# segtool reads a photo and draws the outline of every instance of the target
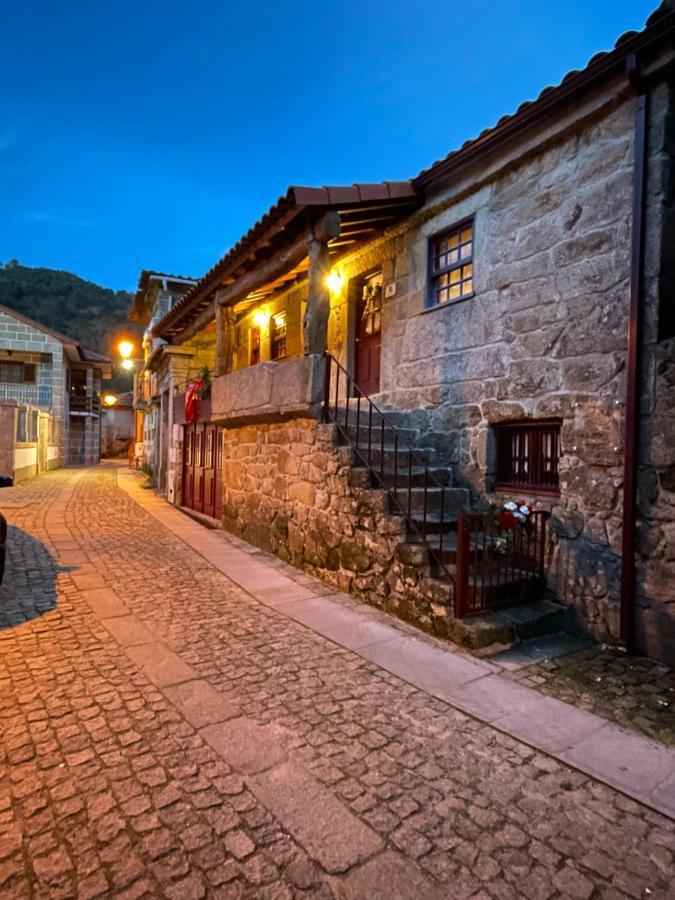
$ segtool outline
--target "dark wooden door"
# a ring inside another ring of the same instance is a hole
[[[224,510],[223,485],[224,447],[224,429],[220,427],[216,429],[216,455],[214,479],[215,485],[215,508],[214,517],[222,522]]]
[[[182,496],[181,501],[183,506],[192,509],[194,489],[194,449],[195,427],[191,425],[184,426],[183,449],[183,467]]]
[[[369,395],[379,392],[380,386],[381,321],[382,279],[380,273],[358,284],[357,289],[355,343],[355,381],[364,394]]]
[[[211,517],[215,516],[215,461],[216,457],[215,448],[216,430],[215,426],[207,425],[204,428],[204,456],[203,479],[204,486],[203,493],[203,513]]]
[[[192,507],[196,512],[203,512],[204,480],[204,425],[195,425],[194,457],[195,461],[194,468],[194,486]]]

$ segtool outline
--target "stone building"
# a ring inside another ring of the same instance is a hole
[[[292,188],[151,328],[165,356],[198,350],[215,372],[210,398],[192,424],[184,420],[182,391],[174,391],[171,459],[175,460],[174,502],[221,520],[226,528],[339,586],[440,634],[474,643],[504,644],[518,636],[517,617],[493,609],[524,595],[512,573],[525,573],[524,550],[508,572],[513,597],[490,580],[496,544],[469,515],[488,501],[526,500],[547,528],[540,547],[549,599],[543,617],[553,629],[573,621],[597,636],[672,662],[675,656],[675,432],[672,293],[675,282],[675,145],[675,11],[665,3],[638,33],[625,34],[610,52],[603,53],[408,182],[323,188]],[[468,629],[466,613],[482,613]]]
[[[4,306],[0,306],[0,474],[17,481],[66,464],[94,464],[100,460],[100,393],[102,377],[110,377],[110,363],[108,359],[84,348],[74,339],[59,333]]]
[[[130,444],[134,441],[135,429],[135,417],[133,405],[133,392],[129,391],[121,394],[103,393],[101,436],[101,457],[128,457]]]
[[[162,494],[167,493],[168,473],[172,463],[169,452],[169,438],[173,425],[173,394],[176,389],[184,390],[188,374],[187,362],[193,354],[185,347],[167,347],[165,341],[153,334],[153,328],[196,283],[193,279],[143,269],[140,275],[136,294],[128,319],[145,327],[142,346],[143,354],[142,364],[134,376],[133,404],[136,415],[135,431],[136,443],[136,465],[141,467],[152,477]],[[173,492],[169,491],[169,498],[173,500]]]

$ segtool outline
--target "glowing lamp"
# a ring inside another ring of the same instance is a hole
[[[121,361],[121,366],[124,370],[129,371],[134,370],[134,362],[130,359],[126,358]]]
[[[106,406],[111,407],[115,405],[118,401],[118,397],[112,394],[107,394],[103,396],[103,401]]]
[[[132,354],[134,349],[134,345],[131,341],[125,340],[121,340],[118,344],[118,351],[120,355],[123,360],[129,360]]]
[[[265,307],[261,307],[254,312],[252,318],[255,325],[260,328],[265,328],[268,324],[270,317],[270,313]]]
[[[337,294],[341,293],[344,282],[344,278],[340,272],[335,270],[330,272],[326,279],[326,283],[330,293]]]

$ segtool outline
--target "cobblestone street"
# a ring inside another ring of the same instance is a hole
[[[606,898],[675,898],[675,830],[673,821],[553,758],[469,716],[254,599],[118,488],[118,467],[110,464],[87,470],[63,470],[2,492],[0,500],[10,525],[8,571],[0,593],[0,898],[255,898],[281,900],[474,898]]]

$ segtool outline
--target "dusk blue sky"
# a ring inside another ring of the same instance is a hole
[[[657,0],[594,0],[478,2],[363,0],[338,3],[191,2],[12,2],[4,0],[0,22],[0,260],[65,269],[112,288],[133,288],[142,267],[201,276],[291,184],[334,184],[409,178],[560,78],[629,29],[640,29]]]

